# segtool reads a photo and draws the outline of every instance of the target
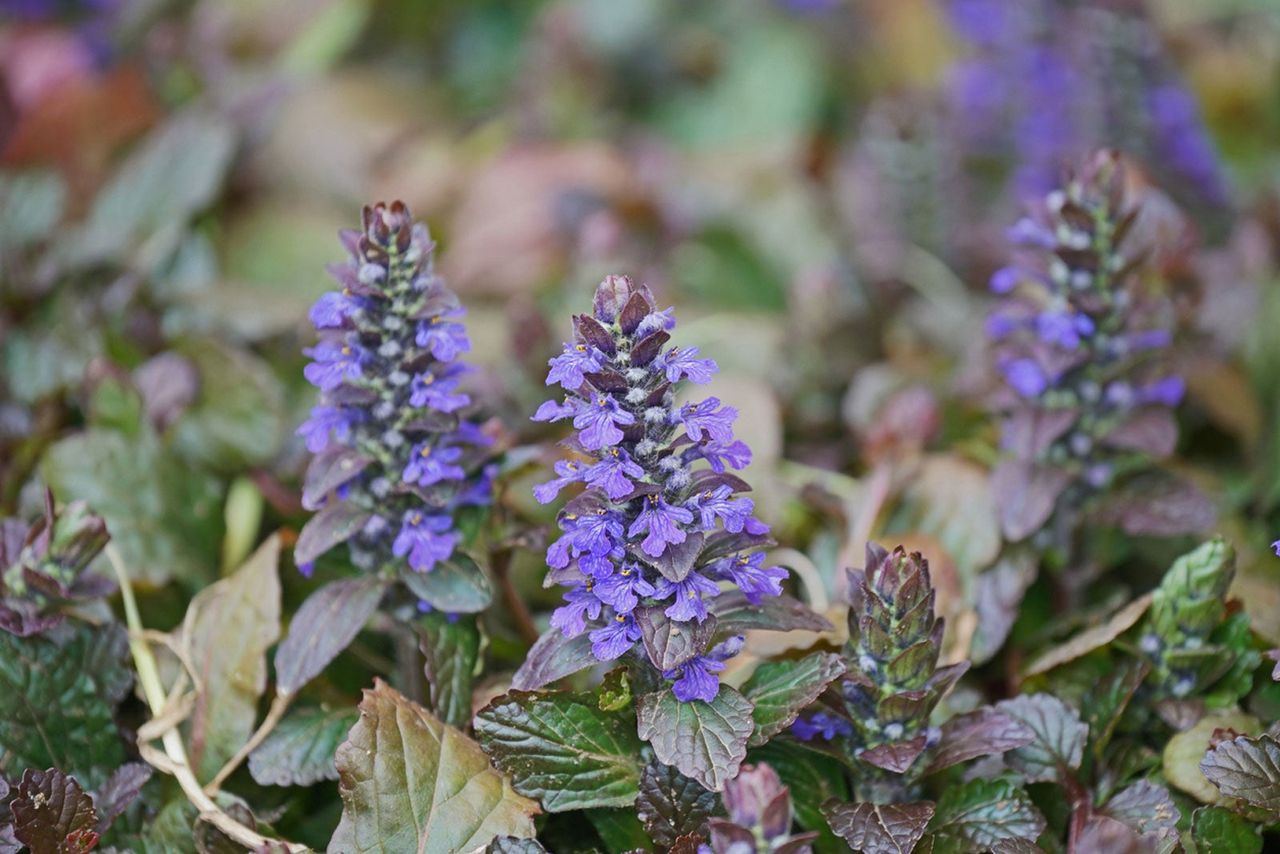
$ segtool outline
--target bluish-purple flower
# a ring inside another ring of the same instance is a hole
[[[737,585],[752,604],[760,604],[765,596],[777,596],[781,594],[781,583],[787,578],[788,572],[780,566],[764,567],[764,552],[758,552],[751,554],[722,559],[715,564],[717,573]]]
[[[402,472],[402,479],[407,483],[412,483],[422,486],[430,486],[445,480],[461,480],[465,475],[465,471],[457,462],[461,459],[462,449],[455,447],[440,447],[429,441],[413,445],[409,460]]]
[[[642,534],[648,534],[641,543],[641,547],[645,553],[653,557],[661,557],[668,545],[683,543],[688,535],[681,526],[693,521],[693,513],[686,509],[668,504],[664,499],[650,496],[643,501],[643,508],[629,527],[627,532],[629,537],[636,537]]]
[[[448,516],[426,515],[419,510],[409,511],[404,518],[400,529],[393,543],[392,552],[397,557],[407,557],[409,565],[414,571],[423,572],[430,571],[438,561],[446,560],[452,553],[457,541],[457,535],[451,532],[452,521]]]
[[[345,382],[358,379],[362,376],[362,366],[369,358],[368,352],[358,344],[340,340],[326,340],[304,352],[314,360],[304,368],[304,377],[313,385],[324,391],[332,391]]]
[[[658,600],[672,599],[672,604],[665,609],[665,615],[676,622],[705,621],[708,612],[704,597],[710,598],[719,595],[721,589],[715,582],[694,570],[680,582],[674,582],[661,577],[655,586],[654,598]]]
[[[630,650],[641,638],[642,632],[630,615],[618,614],[601,628],[592,631],[589,635],[592,645],[593,655],[600,661],[614,661]]]
[[[628,426],[635,423],[635,416],[621,408],[618,403],[610,394],[602,393],[595,396],[592,400],[581,405],[576,411],[573,424],[580,431],[579,439],[585,450],[597,450],[618,444],[623,438],[623,433],[619,426]]]
[[[420,322],[417,329],[416,342],[418,346],[428,348],[433,357],[443,362],[451,362],[461,354],[470,350],[471,344],[462,324],[446,318],[462,315],[462,310],[458,309]]]
[[[602,356],[595,348],[585,344],[564,344],[564,353],[548,361],[551,368],[545,381],[546,385],[560,384],[567,390],[576,390],[581,387],[585,373],[594,373],[600,371],[603,365]]]

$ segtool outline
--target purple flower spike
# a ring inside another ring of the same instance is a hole
[[[1005,437],[1026,437],[1005,446],[1016,457],[997,468],[997,502],[1024,502],[1027,494],[1041,494],[1034,514],[1024,506],[1002,510],[1009,541],[1023,540],[1041,530],[1053,530],[1064,549],[1072,532],[1052,524],[1055,513],[1082,520],[1100,493],[1122,477],[1143,471],[1154,458],[1170,453],[1170,437],[1164,430],[1133,430],[1141,409],[1177,407],[1186,392],[1183,378],[1168,374],[1162,352],[1173,342],[1173,330],[1165,325],[1173,314],[1165,301],[1145,288],[1143,272],[1134,259],[1150,253],[1151,247],[1130,247],[1132,230],[1122,226],[1139,214],[1128,199],[1122,163],[1114,153],[1101,152],[1088,159],[1016,226],[1017,262],[996,274],[1004,284],[1017,279],[1018,288],[992,287],[1004,295],[988,320],[987,333],[993,344],[994,362],[1008,387],[998,399],[1006,420]]]
[[[744,487],[738,478],[716,476],[750,463],[751,450],[732,435],[736,410],[715,398],[677,405],[677,385],[710,381],[717,367],[694,346],[666,346],[675,323],[673,310],[659,310],[649,290],[622,276],[610,276],[598,287],[591,314],[574,317],[575,338],[549,361],[548,385],[558,385],[567,396],[541,404],[533,420],[553,423],[572,416],[576,436],[566,445],[592,459],[559,461],[555,466],[556,477],[533,488],[538,502],[549,503],[566,487],[579,482],[585,486],[558,518],[561,535],[548,546],[546,559],[556,581],[566,586],[565,603],[553,614],[552,627],[571,636],[588,632],[595,658],[609,662],[636,648],[641,637],[640,616],[661,611],[671,622],[691,624],[706,621],[724,582],[740,585],[750,601],[760,603],[764,595],[780,593],[785,570],[763,567],[763,554],[750,554],[750,546],[698,562],[698,555],[708,542],[724,543],[723,534],[762,538],[769,528],[753,517],[754,502],[735,493]],[[663,673],[681,701],[711,700],[719,693],[716,674],[741,647],[741,637],[696,650],[683,666]]]
[[[460,388],[467,367],[452,360],[470,348],[456,297],[433,271],[432,243],[425,227],[415,222],[405,206],[399,202],[364,208],[361,230],[341,233],[348,259],[329,268],[340,289],[321,296],[309,313],[320,341],[306,352],[312,359],[303,373],[320,390],[319,403],[296,432],[316,456],[305,480],[304,506],[329,510],[348,504],[369,521],[344,537],[353,565],[363,571],[399,576],[418,587],[414,574],[428,572],[453,555],[460,540],[452,519],[460,507],[489,503],[495,469],[486,459],[490,437],[461,415],[472,401]],[[300,567],[311,568],[321,552],[303,545],[296,554]],[[299,543],[332,542],[330,533],[317,537],[302,536]],[[320,515],[307,524],[325,527],[334,519]],[[429,488],[430,508],[417,488]]]

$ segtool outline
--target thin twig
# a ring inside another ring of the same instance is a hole
[[[271,733],[287,711],[295,695],[291,694],[277,694],[263,722],[246,742],[224,765],[204,788],[205,793],[211,796],[216,795],[223,783],[267,737]]]
[[[516,627],[523,639],[530,644],[534,643],[539,639],[540,635],[526,604],[515,589],[510,576],[510,565],[513,551],[509,548],[499,548],[491,551],[491,566],[501,589],[504,603],[515,621]]]
[[[267,846],[283,846],[288,852],[305,852],[307,848],[264,836],[238,822],[224,811],[203,791],[190,766],[180,732],[175,728],[170,728],[160,737],[164,748],[163,759],[147,745],[140,745],[140,752],[153,766],[175,777],[188,800],[198,809],[201,818],[236,842],[254,850]],[[153,717],[159,718],[165,715],[167,700],[155,658],[143,637],[144,630],[126,569],[117,549],[109,544],[105,550],[118,580],[130,635],[129,643],[140,685]]]

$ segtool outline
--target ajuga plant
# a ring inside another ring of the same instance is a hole
[[[1001,840],[1034,840],[1044,827],[1044,820],[1021,788],[1005,778],[949,779],[938,800],[931,799],[931,779],[964,761],[1023,747],[1035,737],[1026,726],[997,709],[985,707],[935,725],[932,716],[943,698],[968,667],[968,662],[940,665],[944,625],[935,612],[935,593],[924,557],[898,548],[891,552],[869,543],[864,570],[850,572],[849,640],[844,651],[844,675],[829,686],[810,713],[801,716],[791,727],[789,735],[840,761],[853,801],[830,800],[821,806],[832,830],[856,850],[874,853],[909,851],[927,837],[936,850],[977,850]]]
[[[56,511],[52,493],[46,490],[44,515],[33,525],[19,519],[0,519],[0,629],[19,636],[27,636],[47,631],[65,620],[64,607],[99,598],[111,592],[112,586],[105,576],[85,571],[109,540],[103,519],[90,512],[84,502],[78,501]]]
[[[433,269],[433,243],[424,225],[415,222],[403,202],[365,207],[360,231],[343,231],[341,238],[349,259],[329,268],[340,289],[323,295],[309,314],[320,335],[304,375],[320,392],[320,401],[299,431],[315,456],[307,471],[303,492],[303,506],[318,512],[301,531],[294,554],[299,566],[308,574],[317,558],[345,541],[353,565],[368,579],[362,583],[323,588],[315,594],[317,606],[338,598],[346,604],[342,629],[354,633],[371,613],[384,587],[398,581],[423,609],[465,614],[482,610],[491,599],[487,579],[472,559],[462,551],[455,517],[461,508],[488,502],[489,484],[483,458],[489,439],[463,415],[471,399],[458,388],[467,367],[457,359],[470,348],[458,299]]]
[[[1156,590],[1114,613],[1108,621],[1039,656],[1026,670],[1024,690],[1032,693],[997,704],[1037,731],[1036,743],[1006,756],[1009,769],[1029,782],[1044,783],[1036,796],[1052,819],[1048,833],[1079,850],[1134,850],[1134,846],[1170,850],[1181,840],[1193,851],[1225,844],[1221,825],[1231,819],[1215,813],[1223,799],[1205,781],[1199,766],[1212,746],[1240,735],[1256,735],[1262,724],[1244,710],[1261,658],[1251,634],[1248,616],[1231,606],[1226,597],[1234,575],[1235,554],[1231,546],[1219,537],[1176,559]],[[1241,837],[1256,836],[1247,826]]]
[[[990,287],[1001,299],[986,325],[994,346],[996,364],[1006,383],[997,402],[1003,413],[1003,457],[993,476],[1005,536],[1015,542],[1039,534],[1036,545],[1071,561],[1083,521],[1117,524],[1130,534],[1174,535],[1208,527],[1213,517],[1209,503],[1192,486],[1153,466],[1154,461],[1172,454],[1178,433],[1173,411],[1183,396],[1184,380],[1169,371],[1162,357],[1172,342],[1170,303],[1155,291],[1144,248],[1132,245],[1140,212],[1129,200],[1124,169],[1116,153],[1098,151],[1070,174],[1062,187],[1045,195],[1009,233],[1017,249],[1014,262],[993,274]]]
[[[148,765],[128,761],[126,742],[116,724],[132,685],[126,635],[99,599],[115,589],[107,578],[87,569],[109,541],[105,524],[80,501],[56,510],[52,494],[46,491],[44,516],[33,524],[17,519],[0,520],[0,569],[3,573],[0,611],[0,747],[0,850],[83,852],[92,849],[101,839],[120,840],[121,826],[109,832],[152,774]]]
[[[535,421],[571,419],[578,432],[564,443],[573,456],[555,465],[556,478],[535,488],[538,501],[549,503],[570,484],[585,487],[558,514],[561,535],[547,548],[548,585],[566,585],[565,601],[513,680],[514,691],[490,704],[476,719],[477,734],[500,767],[512,771],[517,792],[538,797],[550,812],[593,806],[632,806],[640,790],[624,775],[614,789],[584,783],[585,775],[561,776],[552,754],[585,749],[574,741],[608,738],[638,768],[642,740],[664,766],[712,791],[720,791],[744,759],[749,741],[762,741],[792,720],[798,708],[758,707],[747,694],[720,683],[717,675],[742,647],[746,629],[827,628],[826,621],[783,593],[784,569],[768,566],[760,548],[770,543],[765,525],[754,518],[747,484],[728,471],[747,465],[751,451],[732,434],[736,411],[712,397],[696,402],[677,402],[676,390],[684,382],[707,383],[717,368],[694,347],[667,346],[675,324],[672,309],[659,310],[649,289],[623,276],[609,276],[596,289],[592,312],[574,317],[575,337],[552,362],[547,384],[560,384],[567,394],[538,408]],[[602,661],[620,664],[593,695],[535,694],[529,692]],[[594,720],[574,733],[549,732],[547,720],[571,714]]]

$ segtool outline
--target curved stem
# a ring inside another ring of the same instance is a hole
[[[215,795],[225,781],[266,738],[274,729],[290,706],[294,696],[290,694],[277,694],[263,722],[246,742],[224,765],[210,782],[204,787],[204,791],[211,796]]]
[[[514,619],[519,633],[524,640],[531,644],[536,642],[540,636],[531,614],[526,604],[515,589],[510,577],[510,565],[513,551],[509,548],[500,548],[491,551],[491,566],[501,589],[504,603]]]
[[[160,737],[164,748],[164,761],[150,763],[175,777],[188,800],[199,810],[201,819],[208,822],[234,841],[254,850],[269,846],[281,846],[290,852],[305,852],[306,848],[264,836],[240,823],[221,809],[201,787],[191,768],[180,733],[176,728],[170,728]],[[122,559],[114,545],[107,544],[106,553],[118,580],[130,635],[129,642],[140,686],[153,717],[160,717],[165,713],[166,697],[155,658],[143,637],[144,630],[128,576]]]

